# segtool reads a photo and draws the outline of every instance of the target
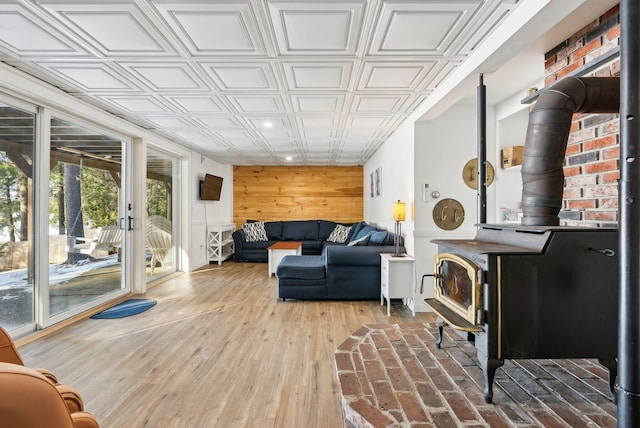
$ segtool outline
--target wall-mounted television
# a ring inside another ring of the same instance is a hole
[[[210,201],[219,201],[221,193],[223,179],[224,178],[209,174],[205,174],[204,180],[200,180],[200,199]]]

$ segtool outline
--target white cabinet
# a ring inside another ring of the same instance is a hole
[[[390,316],[390,299],[395,298],[402,298],[404,303],[410,307],[413,315],[415,315],[414,295],[415,265],[415,258],[408,256],[396,257],[391,254],[381,254],[381,305],[384,304],[385,297],[387,301],[387,315]]]
[[[207,237],[206,241],[207,249],[207,257],[209,261],[217,261],[219,265],[225,260],[233,256],[234,252],[234,242],[232,238],[232,234],[236,229],[235,224],[223,224],[219,225],[213,225],[207,226]]]

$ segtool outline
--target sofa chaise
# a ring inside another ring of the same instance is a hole
[[[278,297],[283,300],[288,298],[302,300],[367,300],[380,299],[381,285],[381,253],[394,253],[394,245],[339,246],[331,245],[325,247],[322,255],[316,256],[285,256],[276,269],[276,275],[278,279]],[[404,253],[404,246],[400,249]]]

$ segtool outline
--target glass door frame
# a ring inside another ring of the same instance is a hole
[[[131,154],[132,139],[86,122],[80,118],[47,108],[40,108],[37,116],[36,147],[37,174],[33,173],[37,181],[34,185],[37,201],[35,205],[36,274],[36,286],[34,292],[36,309],[35,313],[36,325],[38,329],[45,328],[80,314],[131,292],[131,263],[128,263],[131,245],[131,234],[126,224],[127,207],[131,202]],[[49,247],[48,243],[49,227],[49,178],[51,123],[52,116],[64,120],[92,131],[120,140],[122,144],[121,197],[119,201],[118,213],[124,227],[122,231],[122,252],[121,289],[112,292],[53,316],[50,315],[49,294],[49,274],[48,261]]]

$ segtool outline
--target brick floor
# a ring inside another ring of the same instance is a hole
[[[446,327],[441,350],[435,347],[437,328],[431,324],[410,324],[406,325],[364,325],[337,347],[335,361],[341,393],[345,427],[540,427],[616,427],[616,406],[609,398],[608,371],[595,360],[580,359],[566,360],[507,360],[495,375],[493,404],[486,404],[483,399],[484,379],[476,358],[476,349]]]

